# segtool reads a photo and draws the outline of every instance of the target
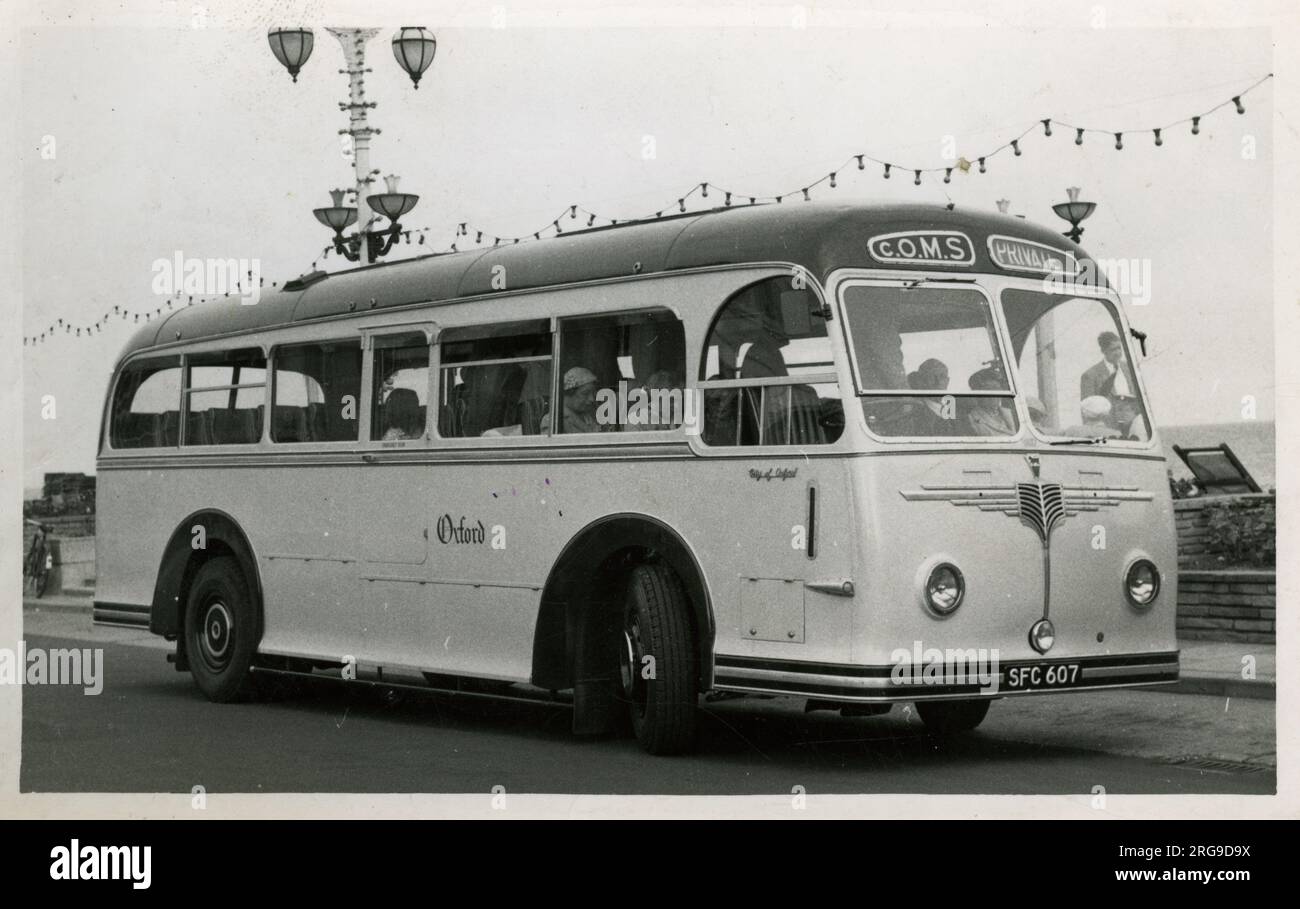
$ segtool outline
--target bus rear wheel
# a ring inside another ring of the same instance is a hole
[[[948,735],[968,732],[979,726],[987,715],[991,702],[988,698],[950,701],[920,701],[916,703],[917,710],[927,730],[938,735]]]
[[[191,673],[198,686],[209,699],[215,702],[227,702],[245,699],[253,693],[254,686],[251,669],[259,636],[257,610],[244,575],[235,559],[223,556],[209,560],[200,567],[190,588],[185,613],[186,650]]]
[[[689,751],[695,743],[698,688],[695,670],[695,644],[687,599],[679,579],[666,565],[641,565],[633,570],[628,585],[620,647],[620,674],[624,696],[628,702],[633,730],[643,749],[652,754],[665,755]]]

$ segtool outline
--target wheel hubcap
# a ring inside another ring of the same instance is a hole
[[[229,661],[233,624],[229,610],[222,601],[218,600],[209,604],[204,615],[203,623],[197,634],[203,659],[213,668],[223,668]]]

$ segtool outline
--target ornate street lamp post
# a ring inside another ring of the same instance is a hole
[[[326,28],[340,43],[347,67],[339,72],[349,75],[349,99],[339,103],[340,110],[348,111],[349,125],[338,133],[351,136],[355,188],[349,191],[332,190],[333,206],[313,210],[316,219],[334,231],[334,249],[349,260],[369,264],[390,251],[400,233],[398,217],[410,211],[418,201],[418,195],[396,192],[397,177],[388,177],[388,192],[371,197],[368,189],[380,171],[370,169],[370,138],[382,131],[369,125],[367,111],[378,105],[365,100],[365,44],[379,33],[378,29],[352,28]],[[436,40],[430,31],[419,27],[404,27],[393,36],[393,50],[398,63],[411,77],[417,88],[419,79],[431,64],[436,50]],[[275,27],[267,33],[273,53],[294,79],[313,49],[313,36],[310,29]],[[381,231],[371,231],[371,224],[380,216],[390,218],[391,226]],[[345,237],[342,230],[358,221],[359,211],[364,218],[355,234]],[[344,204],[346,192],[353,193],[356,205],[351,207]]]
[[[1070,201],[1053,205],[1053,211],[1060,217],[1070,223],[1072,229],[1062,234],[1077,243],[1081,242],[1082,231],[1081,222],[1087,219],[1094,211],[1097,203],[1078,201],[1080,191],[1079,187],[1071,187],[1066,190]]]

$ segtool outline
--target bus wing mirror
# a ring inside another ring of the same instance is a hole
[[[1145,359],[1147,355],[1146,343],[1147,337],[1146,333],[1130,327],[1129,332],[1132,337],[1138,341],[1142,355]]]

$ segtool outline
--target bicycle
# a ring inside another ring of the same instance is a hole
[[[50,574],[53,567],[52,554],[47,543],[48,529],[45,525],[40,525],[33,539],[24,573],[24,593],[30,588],[38,600],[46,591]]]

